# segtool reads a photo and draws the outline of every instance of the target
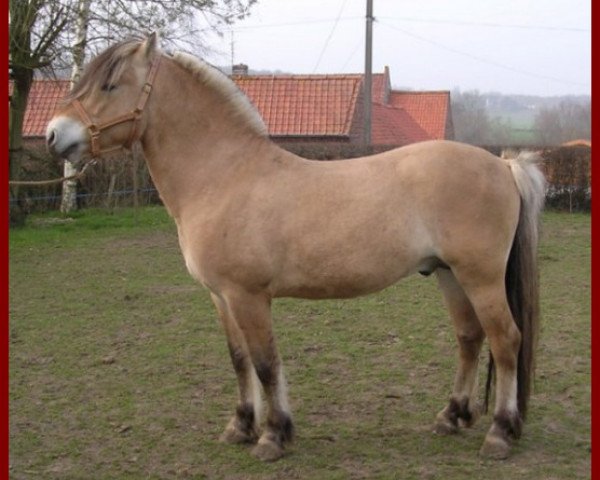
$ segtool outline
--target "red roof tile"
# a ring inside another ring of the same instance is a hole
[[[404,108],[415,121],[429,134],[432,139],[442,139],[447,138],[446,126],[448,117],[450,114],[450,92],[446,91],[425,92],[405,91],[393,91],[390,93],[389,104],[393,106]]]
[[[404,109],[376,103],[374,103],[372,113],[372,131],[371,135],[372,143],[376,145],[390,145],[401,146],[422,141],[431,139],[430,135],[418,125]]]
[[[35,80],[32,85],[29,95],[24,119],[23,132],[23,137],[44,137],[47,125],[57,108],[60,102],[66,95],[69,91],[71,83],[67,80],[45,80]],[[9,86],[9,95],[12,95],[12,81]]]
[[[237,85],[253,102],[266,124],[270,135],[275,136],[345,136],[349,135],[361,81],[359,77],[344,75],[283,75],[281,76],[237,76],[233,78]]]

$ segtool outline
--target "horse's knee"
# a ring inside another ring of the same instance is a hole
[[[257,375],[261,383],[265,388],[269,388],[275,384],[277,378],[276,371],[278,364],[275,360],[266,360],[262,359],[255,362],[254,365]]]
[[[485,336],[485,335],[481,329],[477,330],[457,332],[456,336],[460,351],[461,357],[468,359],[477,359]]]
[[[235,371],[239,374],[244,373],[248,367],[248,356],[246,352],[239,346],[235,346],[228,340],[228,347],[230,355],[231,360]]]

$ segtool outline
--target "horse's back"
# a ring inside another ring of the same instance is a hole
[[[368,157],[324,163],[311,162],[293,173],[294,181],[274,197],[279,199],[278,208],[286,207],[286,215],[278,217],[279,237],[284,248],[271,250],[282,252],[280,270],[282,277],[273,285],[283,295],[314,296],[351,296],[380,289],[411,273],[471,258],[476,261],[492,249],[505,253],[510,247],[518,215],[519,197],[506,162],[479,148],[452,142],[437,142],[412,145]]]

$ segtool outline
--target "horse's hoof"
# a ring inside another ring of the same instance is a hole
[[[258,444],[252,449],[252,455],[264,462],[272,462],[277,460],[284,456],[284,449],[279,445],[275,442],[268,440],[259,440]]]
[[[452,422],[448,417],[448,406],[441,411],[437,414],[433,432],[439,435],[450,435],[458,433],[458,428],[457,424]]]
[[[234,444],[241,444],[254,443],[257,441],[258,437],[254,431],[248,432],[241,429],[237,427],[236,422],[232,421],[226,428],[219,438],[219,441],[223,443]]]
[[[504,460],[508,458],[510,453],[510,444],[506,440],[502,438],[497,436],[487,435],[483,444],[479,452],[480,456],[488,459],[495,460]]]
[[[458,433],[458,427],[446,419],[437,419],[433,432],[439,435],[450,435]]]

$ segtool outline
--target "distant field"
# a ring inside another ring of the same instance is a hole
[[[502,117],[505,120],[510,120],[515,128],[532,128],[534,123],[536,112],[535,110],[530,110],[524,109],[516,112],[509,113],[504,111],[500,112],[494,112],[492,109],[488,112],[491,118],[498,116]]]
[[[295,416],[298,437],[285,458],[274,464],[262,464],[249,455],[249,447],[222,445],[217,440],[236,403],[236,383],[222,332],[208,296],[187,274],[177,244],[175,228],[161,207],[107,213],[86,211],[69,220],[48,216],[31,218],[28,227],[10,232],[10,455],[12,479],[349,479],[368,478],[439,479],[590,479],[590,215],[546,212],[540,249],[543,323],[536,384],[528,424],[509,461],[497,462],[482,460],[476,454],[492,419],[485,415],[474,428],[449,438],[431,434],[434,416],[447,402],[453,380],[456,351],[451,329],[434,278],[412,277],[378,294],[353,300],[316,302],[284,299],[274,303],[275,328],[289,383],[291,406]]]
[[[531,145],[536,143],[536,139],[534,127],[535,110],[522,110],[513,113],[501,112],[495,112],[492,110],[489,112],[490,118],[500,117],[504,123],[509,122],[512,128],[511,133],[510,143],[514,145]]]

